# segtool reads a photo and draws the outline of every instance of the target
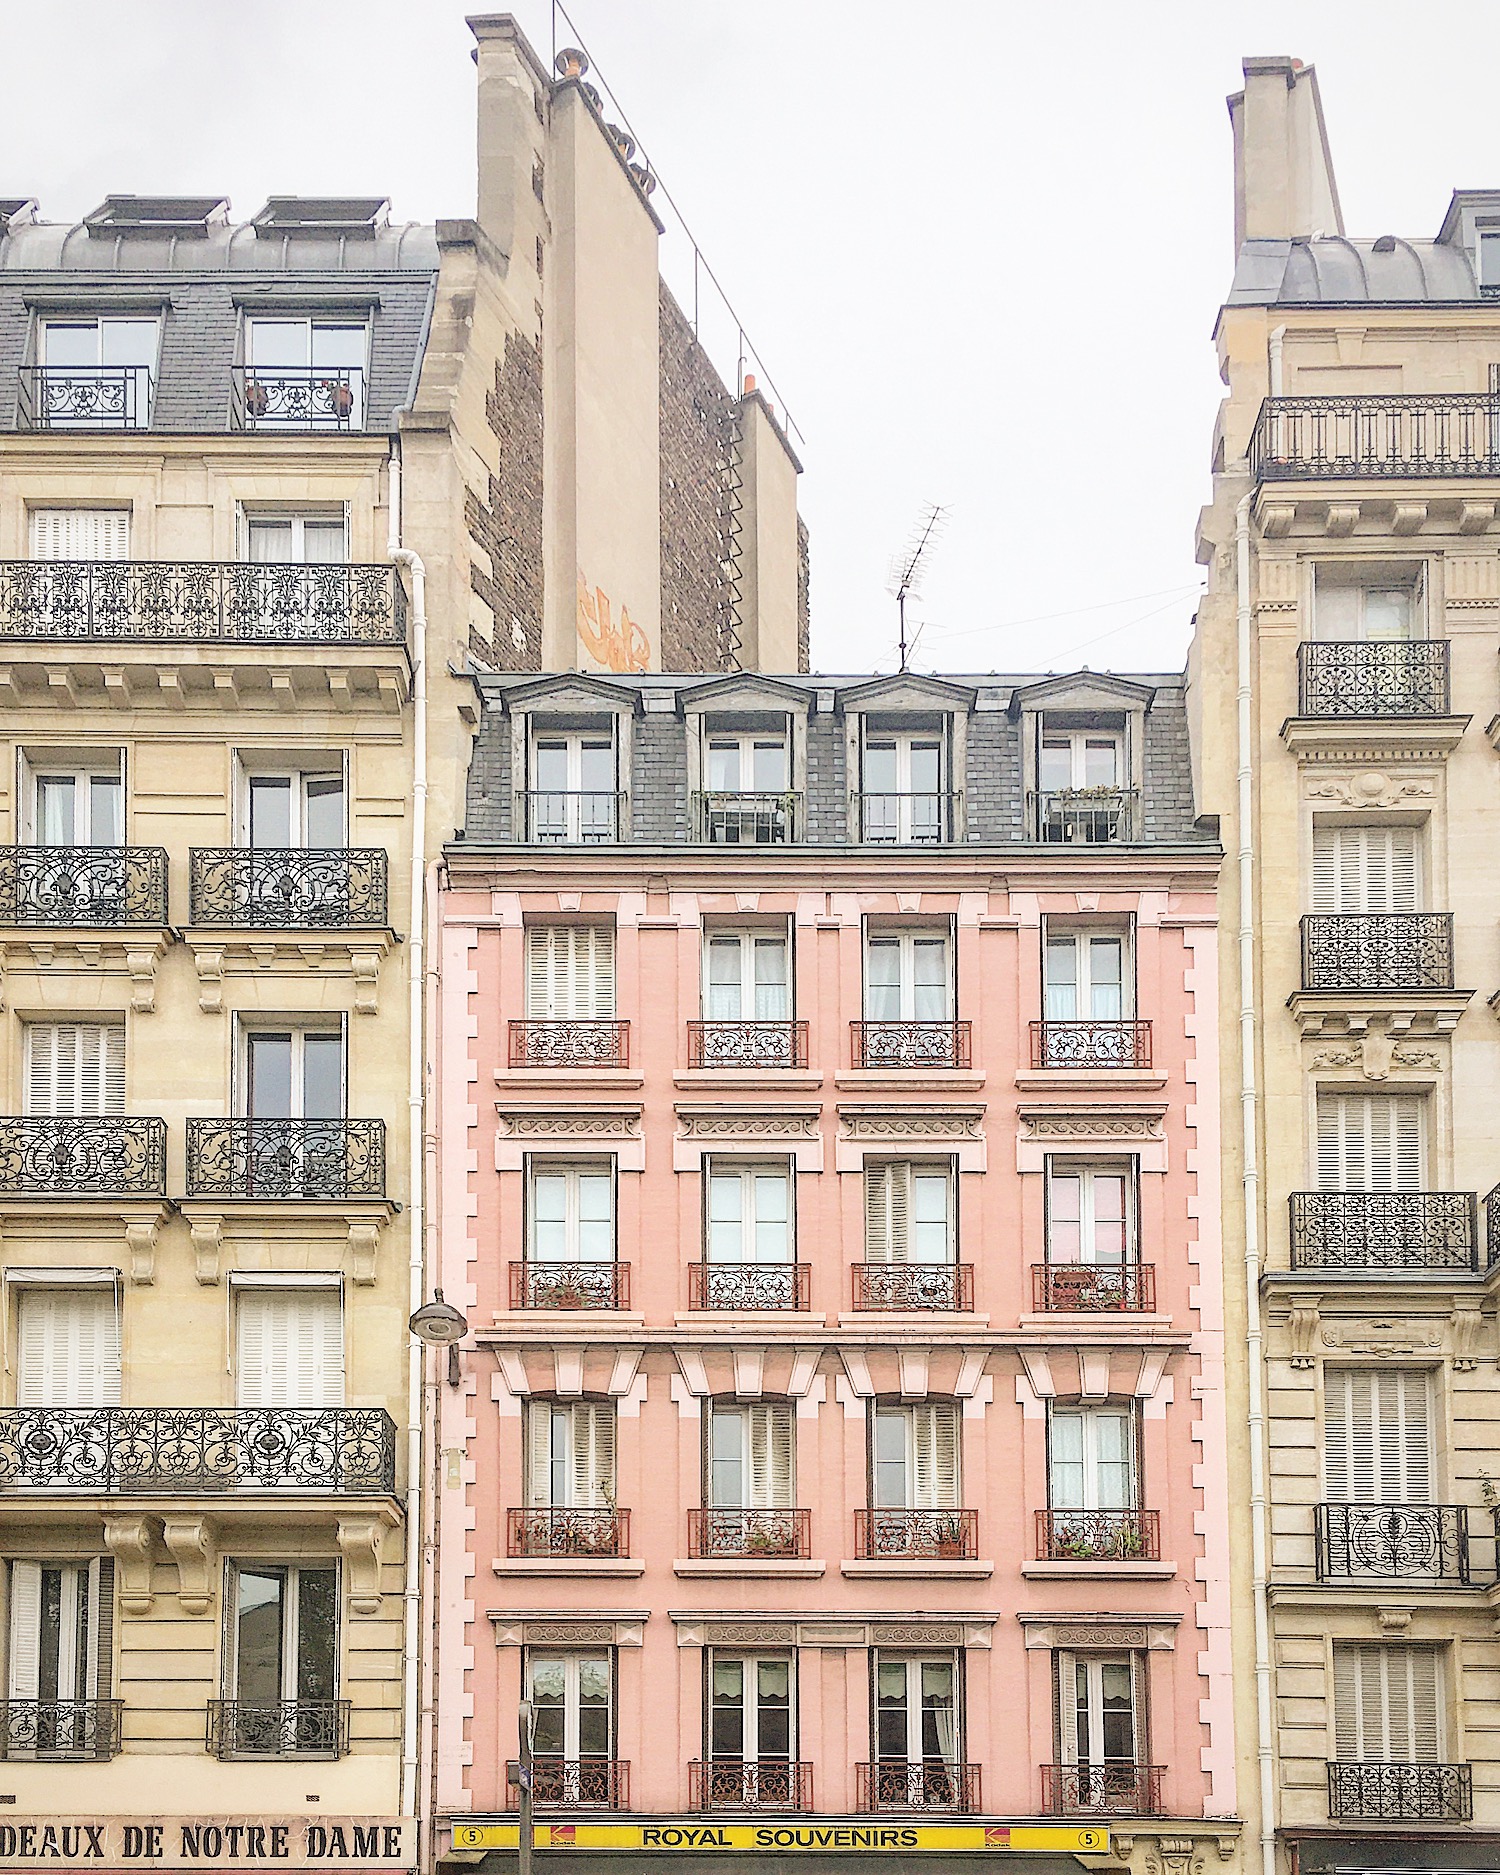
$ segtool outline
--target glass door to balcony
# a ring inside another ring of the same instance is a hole
[[[1135,1659],[1129,1655],[1062,1656],[1062,1735],[1065,1766],[1076,1767],[1081,1777],[1076,1800],[1079,1808],[1134,1807],[1119,1803],[1111,1789],[1110,1769],[1118,1765],[1132,1771],[1141,1759]]]
[[[1050,1021],[1119,1021],[1125,1016],[1124,939],[1118,934],[1094,934],[1079,932],[1048,934],[1045,956],[1045,1018]]]
[[[112,1725],[97,1703],[109,1680],[109,1599],[100,1590],[112,1588],[112,1560],[81,1562],[14,1561],[10,1566],[9,1703],[0,1732],[4,1757],[110,1756]]]
[[[880,1509],[951,1509],[959,1505],[959,1420],[954,1403],[942,1401],[903,1406],[878,1406],[874,1412],[872,1439],[872,1504]]]
[[[531,787],[526,797],[526,838],[541,843],[605,843],[618,838],[615,750],[609,734],[540,735],[533,742],[531,754]]]
[[[364,428],[364,385],[369,338],[367,325],[294,318],[253,318],[247,321],[245,363],[243,370],[243,419],[248,427],[348,431]]]
[[[949,1166],[940,1162],[892,1161],[865,1165],[865,1259],[871,1263],[945,1265],[953,1262],[955,1249],[952,1213],[952,1180]]]
[[[119,1405],[121,1396],[121,1366],[118,1294],[112,1284],[85,1287],[41,1286],[20,1289],[17,1310],[16,1398],[18,1407],[85,1411]]]
[[[712,1656],[708,1753],[714,1765],[726,1768],[726,1776],[715,1779],[717,1801],[789,1802],[789,1792],[770,1788],[772,1779],[745,1778],[738,1789],[728,1789],[728,1768],[742,1766],[784,1767],[794,1758],[793,1670],[789,1656],[738,1656],[716,1653]]]
[[[156,318],[45,319],[38,334],[38,370],[33,376],[32,427],[84,429],[139,429],[150,425],[152,384],[158,356],[159,322]]]
[[[1127,1210],[1132,1184],[1124,1167],[1079,1165],[1063,1166],[1050,1165],[1047,1173],[1047,1250],[1050,1263],[1119,1266],[1135,1253]]]
[[[347,804],[343,774],[289,771],[281,774],[253,773],[247,779],[245,829],[251,849],[274,850],[304,849],[326,851],[346,846]]]
[[[534,1507],[609,1511],[615,1496],[615,1406],[613,1400],[551,1401],[533,1401],[528,1414],[528,1502]]]
[[[702,837],[713,843],[744,844],[784,843],[794,837],[789,754],[784,734],[712,732],[705,751],[706,790],[703,805]]]
[[[787,1401],[714,1405],[709,1422],[708,1482],[710,1508],[725,1510],[786,1509],[794,1503],[794,1425],[792,1409]]]
[[[534,1713],[533,1750],[534,1798],[541,1805],[610,1805],[614,1798],[614,1705],[610,1654],[529,1653],[526,1665],[527,1693]]]
[[[1055,1511],[1118,1511],[1134,1509],[1136,1501],[1134,1418],[1128,1408],[1086,1406],[1075,1408],[1053,1408],[1049,1418],[1049,1507]]]
[[[1368,585],[1357,583],[1333,583],[1320,568],[1316,581],[1314,599],[1314,636],[1324,642],[1400,643],[1422,635],[1420,593],[1415,585]]]
[[[123,795],[118,757],[112,753],[103,760],[66,767],[51,764],[32,773],[33,825],[36,845],[55,848],[116,847],[123,843]]]
[[[226,1746],[231,1755],[335,1755],[339,1731],[335,1704],[338,1664],[338,1582],[335,1568],[300,1565],[274,1566],[242,1564],[233,1571],[233,1606],[227,1699],[230,1717]]]
[[[709,1172],[706,1253],[709,1264],[738,1265],[783,1265],[792,1262],[791,1181],[785,1165],[739,1165],[713,1162]]]
[[[953,999],[947,934],[903,933],[871,934],[866,949],[865,1015],[869,1022],[947,1021],[952,1017]]]
[[[918,1781],[914,1786],[907,1780],[906,1770],[938,1772],[945,1784],[960,1762],[958,1674],[954,1657],[903,1657],[879,1654],[875,1670],[875,1744],[877,1800],[882,1807],[952,1802],[952,1790]]]
[[[244,521],[246,557],[252,564],[295,565],[335,565],[347,562],[347,530],[343,515],[279,513],[262,515],[247,515]]]
[[[790,1001],[787,939],[779,933],[714,932],[707,937],[704,991],[704,1016],[712,1023],[784,1023],[790,1018]]]
[[[255,1031],[245,1036],[245,1113],[251,1120],[335,1120],[343,1117],[345,1100],[344,1081],[344,1043],[342,1033],[289,1029],[280,1031]]]
[[[869,843],[933,843],[948,838],[947,798],[944,789],[943,741],[939,735],[868,735],[863,748],[862,805],[862,838]]]

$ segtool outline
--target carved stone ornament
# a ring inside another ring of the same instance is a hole
[[[1306,798],[1355,809],[1390,809],[1411,801],[1430,801],[1436,792],[1433,777],[1411,775],[1393,777],[1382,769],[1366,768],[1343,774],[1324,774],[1309,778],[1304,789]]]
[[[765,1645],[788,1646],[795,1645],[797,1637],[795,1625],[790,1623],[710,1623],[707,1632],[715,1645]]]
[[[750,1113],[678,1111],[680,1137],[687,1139],[720,1138],[753,1139],[796,1139],[817,1137],[817,1117],[816,1113],[795,1111]]]
[[[980,1115],[976,1113],[949,1112],[841,1111],[840,1118],[845,1137],[852,1140],[873,1140],[927,1138],[980,1140]]]
[[[595,1137],[618,1137],[635,1138],[640,1136],[640,1116],[638,1112],[540,1111],[519,1111],[497,1108],[497,1122],[502,1134],[516,1138]]]
[[[1330,1325],[1322,1330],[1323,1345],[1348,1352],[1373,1356],[1431,1354],[1442,1349],[1443,1337],[1437,1328],[1426,1328],[1410,1320],[1374,1319],[1348,1323],[1341,1329]]]
[[[1450,1319],[1452,1365],[1455,1371],[1465,1372],[1474,1370],[1478,1364],[1478,1342],[1483,1322],[1482,1313],[1478,1304],[1464,1301],[1455,1306]]]
[[[1315,1365],[1314,1347],[1320,1322],[1317,1299],[1308,1295],[1291,1298],[1289,1309],[1288,1327],[1291,1344],[1290,1364],[1293,1369],[1307,1370]]]
[[[527,1622],[525,1631],[528,1644],[582,1645],[597,1644],[612,1645],[616,1639],[614,1622]]]
[[[1311,1060],[1313,1069],[1328,1071],[1356,1069],[1368,1080],[1385,1081],[1393,1068],[1432,1071],[1441,1068],[1444,1058],[1435,1050],[1397,1041],[1394,1031],[1398,1022],[1406,1027],[1403,1018],[1380,1015],[1349,1022],[1358,1030],[1339,1046],[1320,1048],[1313,1053]]]
[[[1051,1643],[1056,1648],[1145,1647],[1148,1643],[1148,1631],[1145,1626],[1113,1623],[1107,1625],[1070,1627],[1054,1626],[1051,1630]]]
[[[1022,1138],[1027,1139],[1126,1139],[1159,1140],[1163,1137],[1163,1115],[1159,1113],[1120,1113],[1101,1108],[1069,1112],[1021,1112]]]
[[[963,1630],[958,1625],[880,1625],[874,1629],[872,1637],[876,1644],[889,1647],[908,1646],[959,1646],[963,1640]]]

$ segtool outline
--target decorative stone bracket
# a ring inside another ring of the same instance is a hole
[[[296,1201],[290,1201],[283,1211],[273,1214],[262,1208],[231,1209],[204,1202],[189,1201],[181,1205],[189,1227],[197,1282],[213,1286],[223,1280],[225,1240],[243,1234],[259,1238],[266,1234],[266,1223],[274,1219],[276,1237],[285,1238],[298,1216]],[[308,1229],[305,1215],[299,1239],[314,1237],[325,1240],[342,1223],[344,1260],[352,1282],[363,1287],[376,1283],[380,1235],[395,1208],[386,1201],[372,1201],[364,1205],[351,1200],[345,1208],[328,1210],[320,1203],[315,1228]]]
[[[103,1529],[105,1546],[116,1563],[116,1596],[122,1611],[133,1616],[144,1616],[150,1613],[153,1597],[152,1581],[153,1547],[151,1519],[138,1515],[105,1515]]]
[[[224,981],[226,977],[265,974],[305,977],[309,972],[352,978],[356,1013],[377,1014],[380,964],[396,940],[388,930],[354,936],[320,932],[301,934],[239,933],[190,931],[184,935],[193,953],[198,977],[200,1010],[213,1015],[224,1010]]]
[[[152,1013],[155,1008],[156,967],[171,941],[165,930],[148,929],[130,933],[128,938],[104,930],[86,937],[62,934],[33,936],[0,945],[0,1010],[5,1006],[7,976],[28,970],[50,976],[70,971],[92,975],[101,971],[130,978],[130,1007],[137,1013]]]
[[[378,1614],[381,1603],[380,1578],[384,1533],[393,1520],[389,1515],[374,1514],[340,1518],[336,1532],[337,1543],[344,1566],[349,1605],[353,1612],[364,1615]]]
[[[204,1615],[211,1605],[216,1567],[216,1559],[213,1526],[202,1516],[168,1517],[163,1520],[163,1542],[177,1567],[179,1601],[185,1613],[193,1615]]]

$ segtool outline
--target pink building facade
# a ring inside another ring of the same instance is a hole
[[[439,1388],[435,1686],[439,1857],[457,1825],[514,1821],[518,1705],[533,1708],[537,1818],[556,1823],[981,1824],[996,1847],[1008,1825],[1107,1831],[1115,1863],[1160,1868],[1159,1852],[1239,1859],[1230,1685],[1216,1070],[1215,829],[1194,821],[1179,681],[1083,675],[1039,681],[484,678],[464,838],[445,853],[437,1043],[440,1264],[445,1293],[470,1319],[456,1383]],[[1029,1869],[1078,1868],[1043,1836]],[[503,1830],[482,1866],[515,1864]]]

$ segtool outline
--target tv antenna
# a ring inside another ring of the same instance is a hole
[[[892,563],[889,588],[897,602],[899,625],[899,672],[906,673],[910,654],[915,648],[915,641],[907,642],[906,601],[919,593],[929,549],[941,533],[946,522],[948,510],[941,504],[927,504],[920,513],[905,546]]]

